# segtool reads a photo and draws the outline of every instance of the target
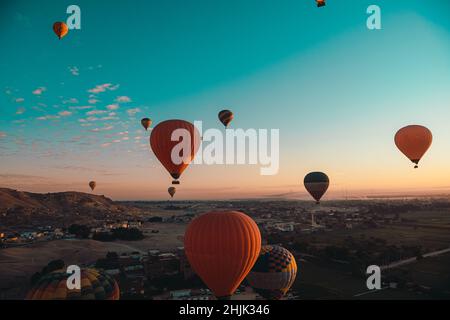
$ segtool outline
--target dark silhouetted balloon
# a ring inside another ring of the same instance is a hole
[[[221,110],[218,115],[219,119],[225,127],[229,127],[228,126],[233,119],[234,117],[234,113],[229,110]]]
[[[259,258],[246,278],[250,286],[258,293],[266,299],[273,299],[277,300],[282,298],[287,292],[294,282],[297,274],[297,265],[294,256],[286,249],[279,246],[265,245],[267,246],[262,246]]]
[[[65,36],[66,36],[69,30],[67,25],[63,22],[55,22],[53,25],[53,29],[54,33],[58,36],[59,39],[61,39]]]
[[[399,150],[415,164],[415,168],[418,168],[418,164],[421,159],[431,145],[433,139],[431,131],[427,128],[423,126],[417,125],[410,125],[400,129],[395,135],[394,141]]]
[[[146,131],[147,131],[150,126],[151,126],[152,122],[152,120],[148,118],[143,118],[141,121],[142,126],[144,127]]]
[[[316,0],[317,6],[318,7],[322,7],[326,5],[326,1],[324,0]]]
[[[189,165],[198,150],[200,143],[200,134],[193,124],[183,120],[168,120],[158,124],[158,125],[153,128],[150,138],[150,145],[155,155],[173,178],[174,180],[171,184],[179,184],[178,180],[183,172]],[[177,158],[172,159],[173,155]]]
[[[176,192],[176,188],[174,187],[169,187],[168,190],[168,192],[173,199],[173,195],[174,196]]]
[[[60,269],[45,275],[38,280],[28,293],[26,297],[27,300],[119,300],[120,292],[117,282],[106,273],[93,269],[81,269],[81,289],[69,289],[67,285],[67,279],[72,274],[68,274],[66,269]]]
[[[90,181],[89,183],[89,187],[90,187],[92,191],[94,190],[96,186],[96,182],[94,181]]]
[[[210,212],[202,215],[194,219],[187,228],[184,239],[185,253],[193,269],[205,283],[219,299],[226,299],[232,295],[252,268],[258,257],[261,246],[261,236],[257,225],[251,218],[243,213],[235,211],[222,211],[218,212]]]
[[[306,189],[316,201],[319,204],[320,200],[327,190],[329,186],[329,179],[327,175],[325,173],[321,172],[312,172],[308,174],[307,174],[304,179],[304,185]]]

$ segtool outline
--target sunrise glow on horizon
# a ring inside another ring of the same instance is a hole
[[[325,171],[330,179],[330,187],[323,200],[388,194],[437,195],[450,193],[450,89],[450,21],[447,14],[421,1],[410,1],[407,9],[396,1],[377,1],[383,11],[383,30],[369,31],[365,25],[367,1],[339,1],[339,6],[327,3],[327,9],[318,13],[315,7],[299,1],[274,2],[258,1],[219,1],[221,6],[211,6],[207,0],[197,0],[188,3],[184,1],[158,2],[140,2],[134,6],[116,3],[98,3],[78,1],[83,10],[82,28],[58,40],[51,29],[52,22],[65,18],[66,3],[16,1],[1,8],[0,58],[0,187],[40,193],[71,191],[91,192],[88,185],[90,179],[98,182],[94,194],[102,194],[115,200],[167,200],[172,179],[150,149],[149,138],[151,130],[145,132],[140,123],[142,117],[152,118],[154,126],[167,119],[183,119],[191,122],[202,121],[204,131],[211,128],[225,131],[217,116],[219,111],[228,107],[236,115],[229,129],[279,129],[280,147],[279,170],[276,175],[260,175],[261,165],[191,165],[183,174],[176,196],[178,200],[260,198],[307,199],[302,178],[310,171]],[[399,128],[410,124],[422,124],[433,132],[433,142],[417,169],[394,145],[394,135]]]

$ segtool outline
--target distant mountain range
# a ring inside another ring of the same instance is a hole
[[[36,193],[25,192],[4,188],[0,188],[0,227],[37,226],[45,225],[46,221],[50,225],[56,225],[67,226],[73,223],[86,223],[90,224],[96,220],[123,218],[123,215],[130,215],[141,211],[137,208],[131,207],[121,204],[117,204],[113,201],[105,196],[76,192],[67,192],[40,194]]]

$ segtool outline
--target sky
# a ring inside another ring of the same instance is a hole
[[[59,1],[3,0],[0,7],[0,186],[34,192],[89,191],[88,181],[97,180],[96,192],[118,200],[166,200],[171,179],[149,147],[149,134],[140,125],[140,118],[149,117],[156,124],[169,118],[203,122],[203,130],[210,128],[224,130],[216,114],[225,107],[235,113],[231,128],[280,129],[280,168],[276,175],[260,176],[260,165],[191,165],[183,174],[175,199],[220,199],[282,197],[307,198],[302,179],[310,171],[325,171],[332,181],[325,199],[383,193],[450,193],[450,187],[450,35],[450,2],[445,0],[428,1],[424,0],[328,0],[326,7],[316,8],[314,0],[227,0],[103,1],[97,0]],[[433,143],[416,171],[406,157],[396,149],[393,138],[397,129],[410,124],[426,125],[433,133]],[[52,26],[55,21],[67,21],[66,7],[77,4],[81,10],[81,30],[72,30],[60,41],[53,32]],[[375,3],[381,8],[382,30],[370,30],[366,27],[367,7]]]

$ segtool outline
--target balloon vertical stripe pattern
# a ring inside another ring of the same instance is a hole
[[[200,146],[200,134],[192,123],[182,120],[167,120],[156,125],[153,129],[150,138],[150,142],[151,148],[158,159],[172,177],[174,179],[173,184],[177,184],[180,182],[177,181],[193,159]],[[172,159],[172,153],[174,148],[185,139],[190,139],[190,144],[188,154],[182,154],[182,159],[181,163],[174,163]],[[182,136],[180,141],[172,141],[172,134],[179,129],[184,129],[188,136]]]
[[[224,298],[232,295],[251,269],[256,261],[261,247],[261,237],[260,232],[255,222],[249,217],[241,212],[233,211],[221,211],[219,212],[210,212],[202,215],[193,220],[188,227],[185,234],[185,249],[186,255],[193,269],[218,298]]]

